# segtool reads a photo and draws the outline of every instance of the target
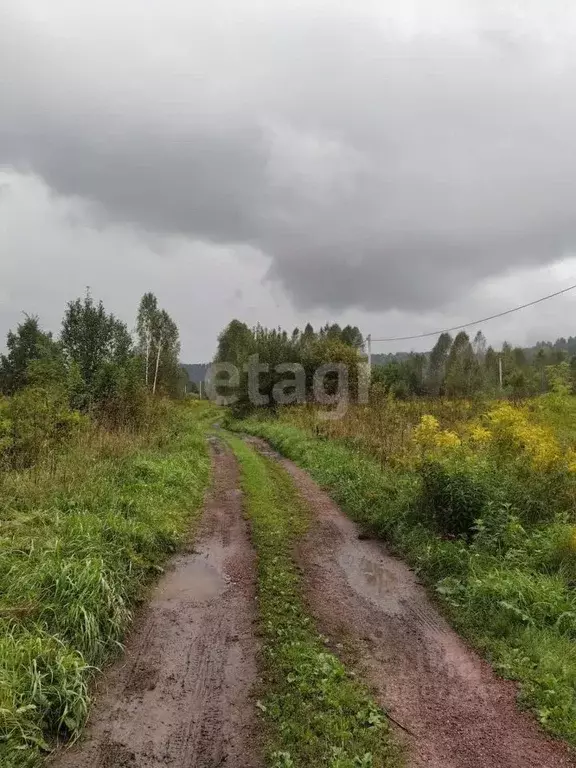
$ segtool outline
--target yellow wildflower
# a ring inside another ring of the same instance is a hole
[[[420,422],[415,428],[413,434],[413,439],[417,446],[424,451],[430,451],[453,448],[461,444],[460,439],[456,433],[448,430],[440,430],[439,422],[433,415],[423,415]]]
[[[568,449],[566,456],[566,462],[568,471],[576,473],[576,452],[572,449]]]
[[[470,436],[473,441],[479,443],[485,443],[489,442],[492,437],[492,433],[486,428],[480,425],[476,425],[472,427],[470,432]]]
[[[490,425],[494,440],[500,450],[509,454],[524,455],[530,458],[533,468],[537,470],[544,470],[549,469],[561,459],[561,452],[560,447],[551,429],[530,422],[529,415],[525,409],[514,407],[508,403],[500,403],[487,414],[487,420]]]
[[[442,448],[450,448],[458,446],[461,444],[461,441],[457,434],[452,431],[446,430],[438,432],[435,438],[435,446]]]

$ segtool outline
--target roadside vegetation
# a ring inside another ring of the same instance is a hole
[[[199,507],[209,476],[209,457],[199,422],[207,410],[204,403],[176,403],[182,392],[177,327],[151,294],[144,298],[138,317],[138,338],[134,341],[126,326],[88,294],[68,304],[58,338],[42,330],[38,318],[29,316],[8,336],[6,353],[0,357],[0,764],[9,768],[34,768],[57,741],[77,737],[88,715],[90,683],[101,666],[117,653],[143,590],[182,540]]]
[[[258,601],[263,648],[264,679],[262,685],[262,699],[258,704],[267,723],[267,758],[272,768],[306,768],[311,765],[329,768],[380,768],[397,764],[399,757],[384,714],[372,701],[367,692],[346,670],[343,665],[330,651],[314,627],[303,600],[299,572],[294,560],[294,547],[307,528],[308,515],[289,477],[278,464],[260,455],[238,438],[229,435],[229,441],[240,463],[245,502],[258,558]]]
[[[519,681],[521,702],[534,710],[542,726],[576,746],[576,403],[563,377],[558,378],[551,393],[519,403],[506,400],[438,400],[401,401],[389,395],[376,406],[352,406],[345,419],[329,421],[313,405],[281,409],[278,419],[261,419],[261,414],[239,423],[242,430],[266,438],[273,446],[305,468],[366,531],[383,538],[413,565],[433,589],[456,626],[483,650],[501,674]],[[377,441],[387,433],[385,451]]]
[[[42,751],[49,749],[55,738],[76,737],[86,720],[89,702],[89,685],[96,671],[118,650],[144,586],[160,572],[162,563],[183,538],[201,502],[210,470],[204,438],[197,428],[193,409],[163,404],[155,427],[144,434],[113,433],[88,425],[53,464],[52,458],[27,469],[0,474],[0,764],[4,766],[35,766]]]

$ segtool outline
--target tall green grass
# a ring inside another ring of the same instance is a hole
[[[282,422],[252,420],[236,424],[240,430],[265,438],[277,449],[307,470],[364,529],[383,538],[413,565],[433,589],[456,627],[480,647],[502,675],[520,681],[520,702],[534,710],[542,726],[576,746],[576,527],[562,512],[538,523],[525,522],[515,509],[503,503],[486,504],[471,536],[444,535],[425,514],[427,486],[418,472],[389,467],[338,442],[316,437],[298,428]],[[455,474],[450,483],[462,480]]]
[[[7,471],[0,475],[0,765],[10,768],[27,768],[37,765],[55,738],[76,737],[86,720],[89,702],[88,686],[97,669],[118,651],[142,591],[186,533],[199,508],[209,476],[209,458],[195,408],[173,406],[149,434],[109,433],[95,429],[86,431],[65,454],[24,471]]]

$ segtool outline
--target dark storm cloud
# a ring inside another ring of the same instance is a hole
[[[484,277],[515,267],[550,263],[574,249],[576,242],[575,70],[568,43],[573,29],[559,42],[519,28],[477,27],[463,32],[403,34],[352,4],[336,3],[331,13],[321,6],[239,9],[236,4],[215,3],[213,13],[173,2],[149,6],[135,31],[111,7],[97,18],[101,25],[51,26],[6,17],[0,29],[1,70],[10,76],[0,80],[0,163],[40,174],[57,193],[90,199],[110,218],[156,232],[181,234],[218,243],[249,244],[271,257],[269,276],[281,282],[298,307],[342,309],[353,306],[371,310],[437,308]],[[122,2],[137,15],[141,6]]]

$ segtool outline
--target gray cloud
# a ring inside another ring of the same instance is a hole
[[[476,3],[445,4],[430,18],[421,4],[421,23],[387,16],[370,3],[271,4],[218,2],[194,5],[182,2],[104,3],[87,19],[66,0],[51,4],[51,16],[34,17],[31,0],[16,11],[0,13],[0,66],[10,77],[0,80],[0,164],[41,175],[55,192],[92,200],[99,216],[161,234],[182,235],[219,244],[248,244],[270,258],[269,279],[280,282],[298,308],[431,310],[442,306],[483,279],[513,268],[553,263],[576,246],[576,153],[572,150],[576,129],[574,19],[552,3],[549,18],[529,9],[524,17],[502,11],[486,15]]]

